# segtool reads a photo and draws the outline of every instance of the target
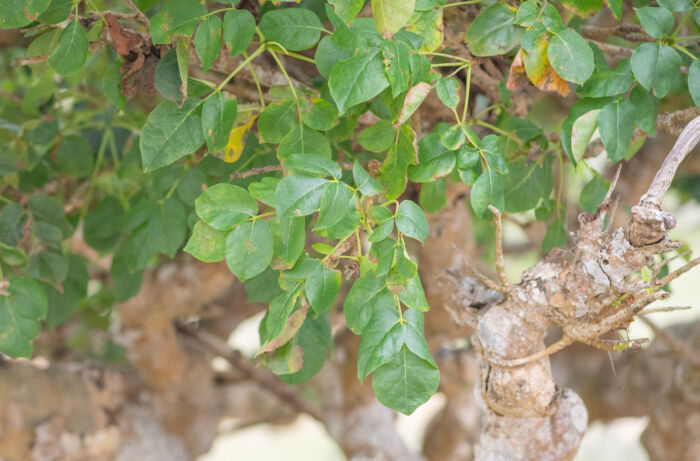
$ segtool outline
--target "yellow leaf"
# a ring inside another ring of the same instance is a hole
[[[252,126],[258,115],[254,115],[244,125],[233,128],[230,133],[228,142],[224,149],[224,161],[230,163],[236,162],[240,157],[243,151],[244,145],[244,137],[247,132]]]

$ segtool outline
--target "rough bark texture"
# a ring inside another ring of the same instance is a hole
[[[579,217],[580,226],[573,249],[551,252],[546,259],[527,271],[520,282],[512,287],[502,286],[506,299],[488,308],[478,321],[477,331],[473,338],[480,361],[480,393],[488,419],[475,455],[477,460],[565,460],[574,458],[587,423],[587,413],[582,401],[572,390],[560,391],[553,379],[548,354],[575,341],[602,347],[618,347],[599,339],[602,335],[625,324],[650,303],[668,296],[661,288],[666,280],[655,280],[647,284],[634,279],[633,274],[653,262],[653,256],[679,247],[665,235],[675,224],[674,216],[661,210],[661,201],[680,163],[700,140],[700,116],[685,128],[637,206],[632,208],[632,216],[626,225],[610,233],[604,230],[604,217],[611,203],[607,199],[593,216],[583,212]],[[545,350],[544,337],[551,326],[559,327],[563,333],[562,340]],[[619,344],[623,349],[635,345]]]

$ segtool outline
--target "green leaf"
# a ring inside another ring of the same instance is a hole
[[[255,220],[243,223],[230,233],[226,241],[226,261],[229,268],[240,281],[245,281],[263,272],[272,260],[273,252],[273,239],[269,224],[264,219],[255,219]]]
[[[393,296],[386,286],[386,277],[377,277],[375,273],[369,272],[354,282],[348,293],[344,303],[343,308],[347,325],[355,334],[362,334],[375,312],[388,309],[395,310],[395,302]]]
[[[441,177],[447,176],[453,169],[456,163],[456,153],[446,148],[441,141],[441,137],[439,133],[435,132],[422,138],[418,144],[419,148],[418,153],[418,164],[409,166],[408,171],[408,177],[411,181],[424,183],[434,181]]]
[[[180,110],[177,103],[167,100],[160,103],[150,114],[142,130],[140,138],[140,147],[144,172],[152,171],[172,163],[181,157],[197,150],[204,142],[200,117],[197,113],[199,102],[191,99],[187,99]]]
[[[316,49],[314,59],[320,75],[327,79],[329,77],[334,65],[340,61],[352,57],[355,47],[349,48],[342,47],[335,42],[334,38],[336,38],[337,32],[332,36],[327,36],[321,39]]]
[[[578,88],[578,94],[589,97],[596,97],[616,96],[627,92],[634,82],[634,76],[630,68],[630,64],[628,59],[623,59],[614,70],[606,69],[597,69],[591,77],[587,80],[585,84]]]
[[[505,205],[504,190],[504,181],[502,176],[498,174],[492,169],[487,167],[483,173],[478,177],[471,189],[471,204],[476,214],[483,217],[487,214],[489,204],[502,211]]]
[[[116,223],[122,214],[122,208],[118,200],[111,197],[107,197],[99,202],[96,208],[87,215],[84,221],[83,230],[83,235],[86,243],[91,247],[99,251],[106,251],[112,249],[121,235],[120,231]]]
[[[425,296],[424,290],[418,273],[416,272],[407,282],[399,293],[399,299],[403,304],[412,309],[416,309],[422,312],[428,311],[430,307]]]
[[[293,174],[298,173],[305,174],[329,176],[339,180],[342,176],[342,169],[336,162],[320,156],[311,154],[294,154],[287,159],[284,163],[286,169]]]
[[[566,230],[561,220],[557,218],[553,223],[549,225],[542,243],[542,252],[547,253],[556,247],[566,248],[568,240]]]
[[[11,246],[5,244],[0,242],[0,259],[5,263],[10,266],[24,266],[27,261],[27,255],[22,249]]]
[[[53,70],[62,75],[69,75],[77,71],[84,65],[87,58],[88,50],[88,39],[86,31],[76,19],[68,24],[59,36],[57,45],[50,55],[47,61]]]
[[[552,67],[558,75],[564,79],[575,83],[582,84],[591,76],[594,70],[594,57],[593,52],[584,39],[576,32],[570,29],[560,29],[551,39],[547,51],[547,56]]]
[[[305,291],[309,301],[314,311],[318,314],[324,313],[332,304],[338,292],[341,280],[339,272],[328,268],[322,264],[318,263],[308,276],[305,285]]]
[[[481,157],[478,149],[473,146],[465,144],[458,149],[456,154],[457,158],[456,164],[458,168],[463,169],[468,169],[472,168],[477,165]]]
[[[420,82],[412,87],[407,93],[399,117],[398,124],[404,124],[413,114],[423,102],[430,92],[433,87],[429,84],[424,82]]]
[[[157,62],[154,79],[154,83],[156,88],[161,94],[167,98],[178,102],[182,101],[183,97],[180,91],[181,83],[178,66],[176,51],[171,49]]]
[[[67,135],[58,146],[55,152],[57,162],[60,168],[65,174],[78,178],[83,178],[89,176],[92,172],[94,161],[94,154],[91,146],[83,136],[73,135]]]
[[[440,135],[440,142],[446,149],[451,150],[456,150],[460,148],[464,142],[466,138],[464,131],[461,126],[457,125],[453,125],[448,129],[444,131]]]
[[[189,38],[182,36],[178,36],[176,44],[176,53],[178,68],[178,74],[180,79],[181,85],[179,90],[182,96],[180,100],[183,101],[187,99],[188,95],[189,57],[190,54],[189,49]]]
[[[301,369],[294,373],[281,375],[280,378],[284,383],[295,385],[306,381],[318,373],[322,368],[325,362],[329,347],[332,346],[332,332],[329,320],[327,315],[321,315],[314,318],[309,315],[295,338],[295,345],[301,348],[303,352],[303,363]]]
[[[35,194],[30,197],[28,204],[29,209],[33,214],[34,220],[42,220],[54,225],[60,229],[65,239],[73,233],[73,228],[70,223],[66,220],[63,202],[56,197],[40,194]]]
[[[632,70],[639,83],[647,90],[653,90],[653,95],[660,99],[664,98],[668,93],[672,87],[674,78],[677,76],[682,62],[680,57],[674,49],[668,46],[658,44],[659,43],[644,43],[637,47],[634,51],[630,61]]]
[[[270,338],[275,338],[283,331],[287,320],[296,306],[300,291],[301,285],[297,282],[293,287],[274,298],[270,303],[268,311],[261,326],[265,327],[265,337]]]
[[[536,161],[527,166],[525,158],[512,162],[509,167],[510,171],[504,178],[504,206],[503,211],[510,213],[526,211],[535,208],[541,199],[545,199],[549,196],[552,189],[552,179],[551,166],[550,162],[545,162],[544,165],[539,165]]]
[[[394,223],[393,214],[386,208],[382,206],[374,206],[370,209],[371,215],[375,219],[375,224],[372,230],[372,233],[369,237],[369,241],[374,243],[383,241],[387,237],[390,235],[394,228]]]
[[[74,3],[73,0],[51,0],[50,4],[46,10],[36,19],[43,24],[57,24],[66,20],[69,16]],[[46,0],[40,0],[36,3],[44,3]],[[5,15],[0,14],[0,18]]]
[[[328,2],[333,6],[335,13],[341,20],[347,24],[351,22],[359,13],[362,9],[364,5],[364,0],[329,0]]]
[[[606,0],[609,7],[611,11],[614,15],[616,19],[620,19],[622,15],[622,0]]]
[[[576,159],[573,154],[571,145],[572,137],[572,129],[574,124],[578,118],[592,110],[600,109],[613,100],[610,98],[585,98],[574,103],[569,111],[569,115],[562,124],[561,133],[561,139],[562,147],[573,164],[576,165]]]
[[[279,143],[297,124],[296,106],[293,101],[282,101],[284,102],[270,104],[261,112],[258,121],[258,131],[261,142],[272,143]]]
[[[437,390],[440,378],[437,367],[416,355],[405,346],[389,362],[381,366],[374,372],[372,380],[373,388],[378,400],[388,407],[405,414],[410,414],[419,406],[427,401]]]
[[[579,196],[579,207],[580,209],[590,213],[595,213],[596,209],[603,201],[608,189],[608,184],[603,178],[596,174],[582,189]]]
[[[64,255],[54,248],[47,248],[30,257],[26,271],[27,274],[37,279],[48,282],[54,285],[61,284],[66,278],[68,270],[68,261]]]
[[[272,229],[275,240],[273,255],[281,260],[281,264],[287,268],[292,268],[303,252],[306,238],[305,221],[304,217],[294,216],[288,216],[280,218],[276,218],[272,221],[273,227]],[[274,267],[279,268],[276,264]]]
[[[358,143],[365,149],[371,152],[377,152],[375,153],[386,151],[393,143],[395,136],[395,131],[392,125],[391,121],[383,119],[367,128],[360,133],[357,139]]]
[[[401,42],[391,41],[382,41],[381,49],[386,72],[392,91],[392,97],[396,97],[400,94],[408,89],[411,75],[410,70],[410,55],[409,48]]]
[[[404,346],[421,358],[437,368],[435,361],[430,352],[424,334],[424,322],[423,315],[420,311],[413,309],[407,309],[401,317],[396,309],[376,311],[363,334],[358,354],[358,378],[362,380],[380,366],[390,362],[395,355],[399,353]]]
[[[122,245],[115,251],[110,270],[110,275],[112,279],[116,302],[123,302],[136,295],[141,287],[143,276],[143,270],[139,270],[133,272],[129,269],[127,259],[127,245]]]
[[[645,32],[654,38],[661,39],[665,34],[669,34],[672,30],[675,22],[673,15],[666,8],[650,7],[644,7],[640,8],[633,8]]]
[[[282,140],[279,145],[277,153],[278,158],[283,161],[296,154],[301,154],[306,155],[311,154],[329,159],[332,155],[328,139],[326,136],[301,124],[295,124],[294,129],[287,134]]]
[[[662,7],[666,9],[671,11],[686,12],[691,10],[694,8],[692,0],[658,0],[658,4]]]
[[[218,56],[220,52],[222,40],[222,21],[217,15],[212,15],[201,22],[194,37],[194,43],[196,51],[201,60],[204,72],[208,71]]]
[[[622,100],[606,105],[600,112],[598,119],[599,130],[602,142],[606,149],[608,156],[614,164],[624,158],[630,145],[634,128],[634,123],[636,112],[634,105],[629,100]]]
[[[373,178],[369,174],[356,160],[353,166],[353,179],[357,187],[363,195],[368,196],[376,195],[382,191],[381,185]]]
[[[258,213],[258,205],[256,200],[243,188],[230,184],[220,183],[206,189],[195,201],[195,208],[198,216],[205,222],[215,229],[223,231],[230,230],[235,226],[245,221]]]
[[[414,14],[405,30],[415,34],[422,40],[423,44],[414,44],[414,46],[420,46],[420,51],[432,52],[442,47],[443,41],[443,13],[442,8],[437,7],[426,11],[418,11]],[[400,31],[397,35],[404,33],[406,31]]]
[[[269,11],[264,14],[260,22],[259,27],[266,41],[279,43],[288,50],[297,51],[312,48],[319,40],[323,26],[315,13],[310,10],[302,8],[290,8],[286,9]]]
[[[636,122],[638,127],[653,137],[656,132],[656,121],[658,110],[659,100],[641,86],[641,85],[637,85],[630,93],[629,99],[635,107],[636,113]],[[689,78],[689,87],[691,82]]]
[[[29,278],[10,275],[6,278],[9,283],[7,290],[8,294],[0,296],[0,351],[14,357],[31,358],[33,351],[33,340],[39,335],[41,328],[40,323],[47,315],[47,297],[41,285]]]
[[[434,213],[442,209],[446,204],[446,197],[445,193],[446,187],[446,178],[441,178],[432,182],[424,183],[421,188],[419,199],[420,206],[428,213]]]
[[[478,16],[473,21],[467,32],[465,40],[469,44],[471,52],[477,56],[491,56],[505,53],[508,49],[515,45],[523,29],[514,25],[516,11],[505,3],[497,2],[480,12]]]
[[[195,27],[200,17],[208,13],[207,7],[199,2],[187,0],[168,0],[158,14],[151,18],[150,27],[151,39],[154,45],[163,44],[168,44],[171,40],[172,36],[178,34],[190,36],[194,33]]]
[[[562,3],[567,9],[572,10],[580,17],[588,17],[600,11],[603,7],[603,0],[562,0]],[[530,24],[521,24],[527,26],[533,25],[535,19],[538,15],[540,10],[539,6],[533,1],[533,9],[529,9],[532,20]],[[520,9],[518,13],[520,16]]]
[[[451,78],[440,78],[436,84],[436,91],[439,98],[444,105],[453,109],[456,109],[460,99],[460,93],[459,86],[454,78],[450,77]]]
[[[370,50],[358,50],[353,57],[337,62],[332,68],[328,81],[329,90],[341,114],[354,105],[370,100],[390,85],[380,54],[380,48]]]
[[[89,277],[87,267],[85,260],[71,253],[68,258],[68,270],[66,279],[62,284],[62,291],[60,292],[53,287],[44,284],[44,288],[48,301],[48,309],[46,319],[47,325],[52,329],[69,319],[76,310],[80,301],[86,297]]]
[[[0,28],[5,29],[13,29],[23,27],[36,20],[40,14],[46,11],[52,1],[49,0],[3,0],[0,4]]]
[[[576,159],[580,159],[585,154],[591,138],[598,126],[598,122],[600,111],[600,109],[595,109],[580,116],[573,124],[571,134],[571,150],[573,155]]]
[[[103,86],[106,98],[120,110],[124,110],[126,102],[126,97],[122,92],[123,89],[122,76],[119,72],[119,70],[124,63],[123,59],[121,57],[117,57],[113,63],[107,68],[103,76]]]
[[[203,102],[202,115],[202,128],[203,134],[210,152],[222,151],[228,142],[230,132],[233,128],[237,114],[237,100],[228,98],[221,92],[217,92]]]
[[[185,247],[184,251],[191,254],[196,258],[204,262],[216,262],[225,258],[225,243],[229,232],[217,230],[211,227],[205,221],[198,221],[195,225],[192,234]]]
[[[133,231],[124,249],[126,261],[131,272],[145,268],[156,253],[161,252],[172,258],[180,247],[185,238],[186,228],[186,220],[184,208],[178,200],[171,198],[162,203],[154,202],[145,202],[141,207],[140,218],[128,223],[125,230]]]
[[[259,182],[250,183],[248,187],[250,193],[255,199],[272,207],[275,207],[275,195],[277,186],[280,182],[280,178],[265,177]]]
[[[362,380],[379,367],[391,361],[393,356],[399,353],[404,344],[404,337],[405,331],[397,310],[395,309],[383,309],[375,312],[363,333],[358,353],[358,379]]]
[[[334,104],[320,98],[316,98],[310,104],[305,100],[301,101],[302,108],[301,117],[304,124],[315,130],[326,131],[331,129],[338,124],[338,111]]]
[[[313,213],[319,208],[321,196],[328,185],[329,181],[319,178],[294,175],[288,175],[281,180],[277,188],[276,195],[276,208],[278,216],[283,216],[287,214],[293,214],[297,216],[305,216]]]
[[[299,322],[304,320],[298,315],[301,311],[297,309],[288,320],[284,331],[277,337],[273,339],[275,349],[271,351],[264,351],[262,356],[259,357],[259,362],[272,371],[272,372],[281,377],[293,373],[298,372],[303,367],[303,349],[287,338],[287,335],[296,333],[296,331],[290,331],[289,323],[294,322]],[[276,341],[287,341],[284,345],[278,346]],[[280,340],[281,337],[285,338]]]
[[[404,200],[399,205],[397,214],[395,219],[398,230],[407,236],[419,240],[422,244],[429,235],[429,229],[427,220],[423,211],[417,204],[410,200]]]
[[[349,24],[362,9],[365,3],[364,0],[328,0],[329,4],[333,5],[333,9],[338,16],[344,23]]]
[[[695,103],[696,107],[700,108],[700,60],[696,59],[691,64],[689,67],[688,82],[688,86],[689,92],[694,103]]]
[[[380,180],[384,184],[386,197],[389,201],[398,198],[403,192],[406,186],[407,180],[407,169],[409,164],[415,163],[415,153],[413,143],[415,135],[410,126],[404,125],[399,129],[398,136],[398,143],[393,144],[387,153],[387,156],[380,169]]]
[[[377,29],[386,39],[394,34],[407,24],[413,13],[415,4],[415,0],[372,0],[372,12]]]
[[[255,33],[255,19],[250,12],[244,9],[234,9],[226,12],[224,16],[223,25],[223,39],[227,46],[231,56],[235,56],[244,51],[251,42]]]
[[[339,181],[335,181],[329,183],[322,194],[319,207],[320,207],[319,217],[314,230],[320,230],[329,228],[335,225],[343,219],[353,208],[354,196],[351,190],[345,183]]]

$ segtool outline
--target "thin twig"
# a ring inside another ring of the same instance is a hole
[[[661,279],[653,283],[658,286],[665,286],[670,282],[691,269],[700,263],[700,258],[695,258],[683,266],[670,273]]]
[[[150,28],[150,21],[148,17],[136,7],[132,0],[124,0],[124,2],[131,10],[135,12],[137,20],[145,25]]]
[[[618,181],[620,174],[622,166],[622,163],[620,163],[617,169],[613,179],[609,188],[606,194],[604,201],[610,199]]]
[[[496,242],[495,255],[495,264],[499,280],[503,288],[508,288],[510,284],[509,283],[505,269],[504,258],[502,244],[502,224],[500,211],[492,205],[488,205],[488,208],[493,215],[493,219],[495,227],[495,238]]]
[[[240,179],[248,177],[267,173],[275,171],[283,171],[283,164],[277,164],[275,165],[270,165],[262,167],[254,168],[245,171],[239,172],[235,172],[230,175],[230,179]],[[354,165],[352,162],[338,162],[342,169],[348,170],[352,170]]]
[[[534,361],[541,359],[561,350],[570,345],[573,344],[574,340],[565,335],[556,342],[547,347],[543,350],[534,354],[521,358],[509,360],[504,360],[492,357],[488,357],[487,360],[491,363],[498,366],[511,368],[522,366]]]
[[[662,307],[652,308],[641,310],[637,315],[646,315],[655,313],[666,312],[671,312],[681,310],[687,310],[692,308],[692,306],[666,306]]]
[[[283,402],[290,405],[299,411],[307,414],[320,421],[324,421],[324,415],[318,408],[312,405],[298,393],[297,389],[283,382],[272,373],[264,369],[256,367],[252,361],[246,358],[239,352],[228,347],[226,343],[217,337],[203,330],[195,330],[183,325],[178,325],[179,330],[191,336],[210,348],[214,352],[225,359],[250,379],[256,382],[275,395]]]
[[[660,208],[662,198],[669,187],[674,177],[678,167],[688,154],[697,145],[700,140],[700,116],[697,116],[687,124],[679,136],[670,152],[657,172],[646,194],[641,197],[639,203],[650,202],[656,205]]]
[[[485,285],[489,288],[502,293],[508,292],[502,286],[498,284],[482,273],[474,266],[469,262],[459,250],[453,241],[451,245],[463,264]]]

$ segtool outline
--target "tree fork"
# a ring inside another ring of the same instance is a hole
[[[674,216],[661,210],[661,201],[681,162],[700,140],[700,117],[696,117],[684,129],[647,191],[641,198],[628,223],[610,233],[604,231],[603,222],[610,200],[605,201],[594,215],[582,213],[579,217],[580,226],[571,249],[553,251],[542,261],[527,271],[502,301],[491,305],[479,319],[477,330],[472,339],[478,356],[480,369],[479,401],[486,414],[486,420],[476,452],[476,460],[570,460],[575,456],[587,425],[587,411],[581,398],[572,391],[559,389],[553,378],[544,337],[551,325],[564,330],[563,342],[570,342],[567,338],[593,345],[598,344],[600,336],[627,321],[653,301],[665,296],[665,292],[639,293],[634,273],[651,263],[653,256],[678,248],[678,244],[668,238],[667,234],[676,224]]]

